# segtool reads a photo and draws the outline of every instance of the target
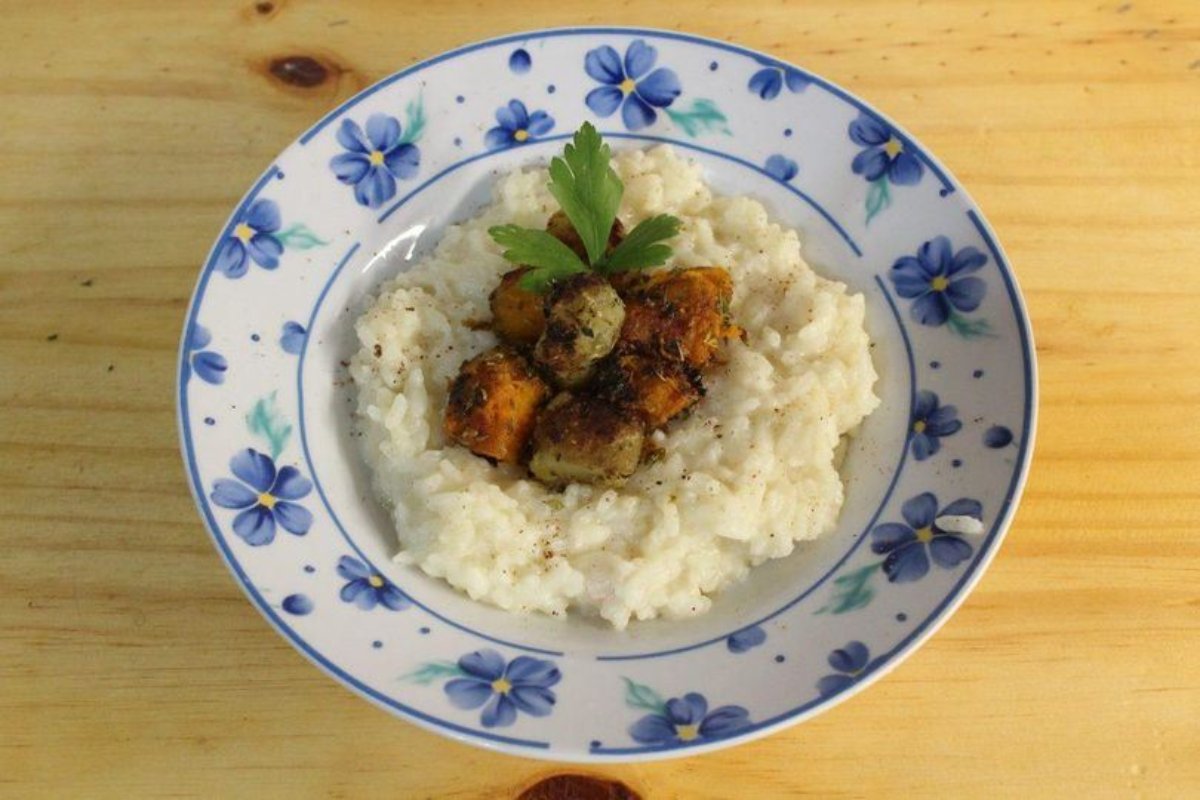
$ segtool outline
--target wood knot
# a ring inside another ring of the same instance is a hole
[[[274,2],[268,2],[264,1],[262,2],[257,2],[254,7],[257,13],[263,15],[269,15],[275,8]]]
[[[601,777],[579,774],[561,774],[546,778],[525,789],[516,800],[641,800],[641,796],[623,783]]]
[[[269,64],[269,73],[280,81],[288,85],[303,88],[313,88],[325,82],[332,72],[336,71],[320,61],[310,56],[298,55],[289,55],[271,60]]]

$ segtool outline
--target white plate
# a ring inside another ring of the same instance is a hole
[[[528,756],[574,761],[632,760],[690,754],[756,737],[814,715],[868,685],[914,650],[956,608],[994,555],[1016,505],[1031,455],[1036,393],[1032,340],[1019,291],[994,235],[964,190],[909,135],[847,92],[798,68],[733,45],[666,31],[594,28],[538,31],[487,41],[440,55],[381,81],[330,113],[280,155],[237,206],[203,268],[187,316],[180,356],[179,417],[184,458],[198,506],[218,549],[253,602],[283,636],[335,679],[403,718],[463,741]],[[378,283],[431,249],[448,223],[463,220],[486,201],[496,173],[549,158],[585,119],[620,148],[667,141],[702,164],[716,191],[759,197],[776,218],[799,229],[813,268],[866,295],[882,402],[852,446],[846,462],[847,502],[836,531],[787,558],[764,565],[696,620],[635,623],[623,634],[586,621],[514,616],[471,602],[442,583],[391,562],[396,536],[374,501],[349,428],[350,397],[341,365],[355,350],[352,321]],[[514,101],[549,116],[526,142],[508,147],[521,115],[497,114]],[[667,107],[654,92],[659,68],[673,71],[683,90]],[[633,47],[633,75],[605,72],[598,64],[623,62]],[[378,166],[350,154],[366,148],[384,154]],[[595,90],[630,78],[634,91]],[[511,688],[499,695],[491,685],[503,673]]]

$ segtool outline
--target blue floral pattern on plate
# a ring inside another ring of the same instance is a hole
[[[369,611],[378,606],[394,611],[403,610],[410,605],[409,599],[392,583],[358,559],[344,555],[338,562],[336,573],[348,582],[342,588],[339,595],[344,602],[351,603],[365,611]]]
[[[354,195],[357,203],[376,209],[396,194],[397,181],[414,177],[419,169],[421,156],[419,148],[414,143],[419,133],[411,118],[407,136],[398,119],[384,114],[373,114],[367,119],[365,131],[353,120],[345,119],[337,131],[337,141],[347,152],[335,156],[330,162],[330,166],[338,180],[354,187]]]
[[[911,426],[911,446],[913,457],[920,461],[929,458],[940,450],[942,437],[953,435],[961,429],[962,423],[957,417],[957,408],[952,405],[940,405],[938,394],[923,390],[917,393]]]
[[[849,125],[849,138],[862,148],[854,158],[851,164],[852,171],[866,179],[871,185],[866,199],[867,223],[892,203],[889,185],[910,186],[917,184],[923,176],[924,166],[919,158],[909,150],[904,140],[884,122],[869,113],[863,112]]]
[[[851,641],[846,645],[831,652],[827,659],[828,663],[836,672],[821,678],[817,685],[818,692],[823,696],[831,696],[846,690],[859,680],[868,667],[870,659],[870,649],[860,641]]]
[[[497,109],[495,115],[498,124],[486,132],[485,144],[492,149],[499,149],[518,145],[533,141],[551,131],[554,126],[554,119],[541,109],[530,113],[520,100],[512,99],[505,105]]]
[[[958,335],[968,339],[988,332],[986,320],[969,320],[964,315],[977,310],[986,295],[987,283],[974,274],[989,261],[986,255],[973,246],[964,247],[955,252],[947,236],[939,236],[922,244],[914,256],[904,256],[896,260],[888,274],[900,297],[913,301],[910,310],[911,318],[923,325],[933,327],[945,325]]]
[[[471,710],[483,707],[479,723],[486,728],[504,727],[514,724],[520,712],[537,718],[550,715],[557,700],[552,687],[560,682],[562,675],[553,662],[528,656],[519,656],[507,663],[496,650],[482,649],[463,656],[456,662],[460,676],[449,681],[442,687],[451,704],[460,709]]]
[[[930,559],[942,569],[951,569],[973,556],[974,548],[961,536],[947,531],[939,526],[938,519],[948,516],[962,516],[982,520],[982,506],[976,499],[960,498],[939,511],[937,498],[933,493],[927,492],[910,499],[903,504],[901,511],[904,523],[885,523],[874,528],[871,533],[873,553],[887,556],[882,563],[882,568],[890,582],[905,583],[920,580],[930,571]]]
[[[651,710],[649,714],[643,716],[630,726],[629,733],[632,739],[644,745],[656,746],[693,743],[697,741],[721,738],[737,732],[750,724],[749,712],[743,706],[730,704],[710,710],[708,700],[700,692],[687,692],[682,696],[664,700],[648,686],[638,684],[626,678],[626,704],[633,708]]]
[[[789,65],[770,59],[760,58],[755,60],[764,66],[754,73],[749,80],[748,89],[764,100],[773,100],[779,95],[784,86],[792,93],[803,92],[811,83],[811,79],[801,71]]]
[[[212,340],[210,330],[198,324],[192,326],[191,332],[188,338],[187,377],[194,373],[207,383],[217,385],[224,383],[225,373],[228,368],[228,361],[219,353],[206,349]]]
[[[653,69],[657,59],[657,49],[639,38],[629,45],[623,59],[613,47],[606,45],[587,51],[584,62],[586,73],[602,85],[589,91],[585,99],[587,106],[600,117],[609,117],[620,108],[623,123],[629,131],[640,130],[653,124],[657,117],[656,109],[668,108],[682,92],[682,87],[676,72],[664,67]]]
[[[233,518],[232,531],[248,544],[256,547],[269,544],[274,540],[277,524],[292,535],[302,536],[307,533],[313,521],[312,513],[297,501],[309,495],[313,484],[293,466],[277,467],[273,458],[248,447],[238,452],[230,461],[229,466],[236,480],[224,478],[215,480],[210,498],[216,506],[241,511]]]

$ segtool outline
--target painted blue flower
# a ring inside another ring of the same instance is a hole
[[[305,328],[299,324],[293,321],[284,322],[281,335],[279,342],[282,349],[289,354],[297,355],[302,351],[307,334]]]
[[[374,114],[367,120],[365,133],[354,120],[344,119],[337,133],[337,140],[348,152],[337,155],[329,163],[340,182],[354,185],[355,198],[361,204],[375,209],[395,195],[397,179],[407,179],[416,175],[420,161],[420,152],[416,145],[404,140],[400,122],[395,118],[382,114]]]
[[[217,256],[214,268],[228,277],[235,279],[246,275],[251,261],[268,270],[277,269],[284,247],[276,234],[282,225],[279,209],[275,202],[267,199],[260,199],[253,202],[235,225],[231,234],[222,244]]]
[[[764,643],[768,635],[762,627],[755,625],[736,632],[727,637],[726,643],[729,651],[735,653],[743,653]]]
[[[844,647],[832,651],[827,660],[830,666],[838,672],[822,677],[817,684],[818,691],[824,698],[842,691],[855,683],[867,668],[870,657],[869,647],[858,641],[852,641]]]
[[[585,100],[589,108],[600,117],[609,117],[620,107],[624,126],[630,130],[638,130],[653,124],[657,117],[656,108],[668,108],[682,92],[680,81],[674,71],[666,68],[652,69],[657,59],[657,49],[638,38],[627,47],[623,62],[616,49],[606,45],[588,51],[585,57],[585,69],[588,75],[603,85],[589,92]]]
[[[219,353],[204,349],[211,343],[212,337],[210,331],[206,328],[198,324],[194,324],[188,336],[188,353],[186,359],[186,374],[185,381],[193,372],[206,382],[215,385],[223,383],[228,364],[226,359]]]
[[[313,484],[294,467],[286,466],[278,469],[273,458],[250,448],[238,452],[231,460],[229,467],[238,480],[222,479],[215,481],[210,497],[215,504],[224,508],[242,510],[233,520],[234,532],[252,546],[262,546],[274,541],[276,522],[290,533],[299,536],[306,535],[314,519],[308,510],[296,502],[310,493]]]
[[[337,573],[348,582],[340,590],[340,596],[343,601],[354,604],[364,610],[371,610],[379,605],[394,611],[402,610],[411,604],[409,598],[388,580],[357,559],[345,555],[338,560]]]
[[[798,173],[798,166],[795,161],[780,154],[770,155],[766,161],[764,168],[770,175],[781,182],[787,183],[794,178]]]
[[[957,417],[957,408],[952,405],[939,405],[939,399],[936,393],[922,390],[917,393],[911,425],[911,443],[913,456],[918,460],[925,460],[940,450],[940,437],[952,435],[961,429],[962,423]]]
[[[904,256],[897,260],[890,269],[889,276],[899,296],[913,301],[910,312],[913,319],[926,326],[940,326],[955,317],[955,312],[971,312],[978,308],[986,292],[986,284],[981,278],[968,274],[978,270],[988,261],[987,256],[976,248],[968,246],[955,253],[948,238],[939,236],[920,245],[916,256]]]
[[[959,535],[945,531],[938,524],[941,518],[951,516],[965,516],[981,521],[983,507],[977,500],[962,498],[954,501],[939,511],[937,497],[927,492],[910,499],[903,504],[901,512],[906,524],[887,523],[876,526],[872,531],[872,552],[886,556],[881,567],[891,583],[901,583],[917,581],[924,577],[930,569],[930,557],[940,568],[951,569],[972,556],[974,548]]]
[[[757,58],[757,60],[764,67],[752,75],[748,84],[748,89],[765,100],[771,100],[779,95],[785,84],[791,93],[801,92],[811,83],[811,79],[800,71],[786,64],[769,59]]]
[[[849,135],[852,141],[864,148],[857,154],[852,163],[853,172],[872,182],[886,176],[891,183],[898,185],[913,185],[919,182],[923,174],[924,168],[920,160],[907,150],[906,144],[892,129],[876,118],[864,112],[849,125]]]
[[[554,126],[554,119],[544,111],[538,109],[531,114],[520,100],[513,99],[505,106],[498,108],[495,115],[498,125],[487,131],[485,138],[486,145],[491,149],[501,149],[525,143],[549,132]]]
[[[518,48],[512,52],[509,58],[508,63],[510,70],[516,74],[524,74],[530,70],[532,61],[530,54],[523,48]]]
[[[465,676],[446,682],[444,689],[451,703],[461,709],[474,709],[484,706],[481,716],[481,724],[486,728],[510,726],[516,720],[519,711],[537,717],[549,716],[556,701],[555,693],[550,689],[561,680],[561,672],[552,662],[527,656],[518,656],[507,664],[499,653],[490,649],[483,649],[463,656],[457,662],[458,668]]]
[[[703,695],[694,692],[666,701],[662,712],[644,716],[629,728],[630,735],[638,742],[649,745],[661,745],[690,742],[701,738],[716,738],[728,735],[749,725],[749,715],[745,708],[735,705],[726,705],[709,712],[707,701]]]

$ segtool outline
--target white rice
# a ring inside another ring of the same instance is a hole
[[[620,217],[627,226],[655,213],[672,213],[684,222],[674,244],[676,266],[722,266],[732,273],[735,287],[731,312],[749,336],[726,346],[727,363],[706,375],[707,395],[686,420],[673,422],[662,443],[667,457],[638,471],[619,491],[572,484],[563,492],[550,491],[515,467],[496,466],[445,440],[441,427],[448,386],[463,361],[496,343],[491,332],[473,330],[465,323],[489,318],[488,296],[509,265],[486,232],[489,226],[510,222],[540,228],[557,206],[546,188],[546,169],[516,171],[498,180],[493,204],[472,220],[449,228],[432,255],[386,285],[355,327],[362,347],[349,367],[359,389],[358,412],[366,461],[373,470],[375,491],[390,512],[399,536],[398,561],[414,564],[477,599],[515,612],[598,614],[619,629],[633,619],[694,616],[708,610],[714,594],[765,560],[789,555],[797,541],[813,539],[833,528],[844,498],[837,466],[840,440],[877,406],[862,295],[850,295],[843,284],[820,278],[802,261],[797,233],[771,222],[762,204],[745,197],[713,197],[698,167],[664,147],[620,153],[613,161],[626,186]]]

